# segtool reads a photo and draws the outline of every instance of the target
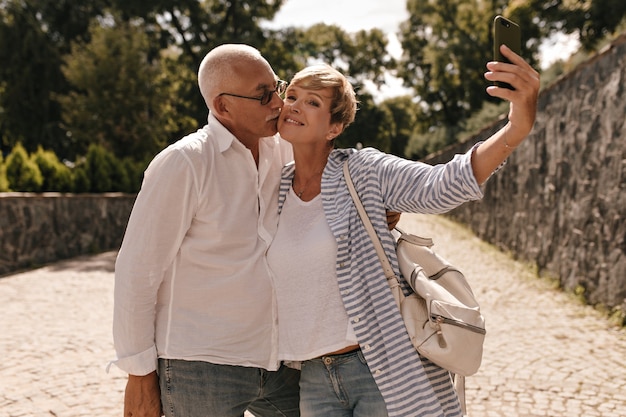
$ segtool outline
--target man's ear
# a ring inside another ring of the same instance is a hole
[[[225,118],[229,116],[228,102],[222,98],[224,97],[222,96],[218,96],[213,99],[213,108],[212,110],[216,116],[218,116],[221,118]]]

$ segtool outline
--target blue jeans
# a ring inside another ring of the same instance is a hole
[[[258,368],[222,365],[218,365],[206,362],[163,359],[159,359],[159,374],[162,406],[166,417],[243,417],[245,409],[260,417],[299,417],[299,371],[283,366],[278,371],[272,372]]]
[[[300,409],[302,417],[382,417],[387,416],[387,410],[382,396],[371,374],[363,355],[359,349],[345,354],[326,356],[303,362],[300,380]]]

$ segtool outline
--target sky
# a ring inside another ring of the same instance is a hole
[[[349,32],[353,32],[363,29],[379,28],[386,32],[393,32],[397,31],[399,23],[409,17],[406,8],[406,0],[317,0],[313,2],[309,0],[286,0],[270,27],[278,28],[288,26],[300,26],[307,27],[320,22],[337,25]]]
[[[374,28],[378,28],[385,32],[388,38],[388,51],[393,56],[398,58],[401,53],[401,47],[396,35],[399,30],[400,23],[407,19],[406,0],[318,0],[314,2],[310,0],[286,0],[272,22],[268,22],[264,25],[271,28],[279,28],[293,26],[308,27],[317,23],[335,24],[348,32],[355,32],[362,29],[368,30]],[[558,36],[540,47],[542,67],[546,68],[557,59],[566,59],[569,55],[577,50],[577,43],[565,36]],[[407,93],[401,86],[401,81],[387,76],[387,85],[380,89],[381,99]]]
[[[286,0],[272,22],[265,24],[271,28],[279,28],[291,26],[308,27],[317,23],[321,23],[337,25],[347,32],[355,32],[362,29],[367,30],[374,28],[378,28],[385,32],[388,38],[388,51],[392,56],[399,57],[402,50],[395,32],[398,32],[400,23],[408,18],[408,13],[406,9],[406,0],[317,0],[313,2],[309,0]],[[382,86],[376,95],[377,101],[404,94],[410,94],[410,91],[402,87],[402,81],[389,75],[385,77],[386,84]],[[373,85],[367,85],[370,90],[376,89]]]

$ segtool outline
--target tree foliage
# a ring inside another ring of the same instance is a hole
[[[386,108],[377,106],[374,101],[372,95],[363,91],[358,94],[359,100],[359,108],[355,120],[337,139],[336,146],[341,147],[355,147],[358,143],[364,147],[374,147],[385,152],[390,152],[392,139],[395,135],[396,129],[393,118],[390,111]]]
[[[408,19],[400,28],[399,38],[405,53],[397,62],[387,51],[386,35],[379,29],[349,33],[334,25],[316,24],[309,27],[264,28],[262,22],[272,20],[286,0],[157,0],[148,2],[141,0],[56,0],[0,0],[0,152],[6,156],[18,142],[31,154],[41,146],[62,158],[78,161],[93,143],[120,157],[127,156],[140,164],[162,147],[205,122],[207,110],[197,88],[196,71],[205,52],[222,43],[246,43],[259,48],[281,78],[290,79],[294,73],[312,62],[324,61],[338,68],[358,86],[361,105],[356,121],[339,140],[349,146],[357,142],[413,157],[456,140],[463,128],[494,112],[486,111],[470,119],[484,104],[496,102],[485,94],[484,65],[491,57],[491,19],[500,13],[520,23],[524,39],[522,54],[536,66],[534,58],[541,41],[555,32],[578,33],[583,46],[591,49],[598,40],[618,28],[626,13],[626,1],[617,0],[407,0]],[[408,98],[377,103],[361,85],[381,86],[387,73],[395,71],[415,93],[413,102]],[[87,175],[82,185],[91,190]]]
[[[9,188],[16,191],[35,192],[40,191],[43,183],[43,178],[37,164],[31,157],[27,151],[22,145],[18,143],[7,157],[6,164],[6,174],[9,181]]]
[[[1,152],[0,155],[0,192],[5,192],[9,191],[9,184],[8,179],[6,173],[6,166],[3,162],[3,158]]]
[[[70,41],[87,37],[87,27],[91,18],[100,14],[104,6],[104,0],[92,0],[77,2],[70,0],[61,0],[52,2],[47,0],[1,0],[0,6],[0,83],[3,87],[0,96],[0,151],[6,152],[20,141],[28,151],[34,151],[39,144],[54,149],[61,154],[68,149],[62,139],[64,134],[60,126],[61,109],[53,95],[67,91],[67,85],[61,71],[62,55],[70,51]]]
[[[35,143],[51,144],[60,132],[55,125],[60,113],[60,108],[50,97],[51,91],[61,91],[64,87],[63,79],[59,69],[60,51],[44,31],[34,9],[28,7],[28,3],[11,2],[0,10],[0,78],[3,88],[0,97],[0,106],[2,113],[0,120],[0,143],[5,152],[21,141],[28,150],[36,149]]]
[[[492,59],[492,42],[491,23],[498,11],[498,2],[502,6],[503,1],[486,2],[479,0],[443,0],[439,1],[419,0],[410,0],[406,3],[411,17],[401,25],[401,41],[404,52],[398,73],[403,79],[406,85],[414,88],[418,97],[425,105],[426,116],[431,120],[431,127],[456,125],[467,117],[489,99],[484,92],[486,85],[483,75],[485,70],[485,63]],[[533,52],[526,44],[522,54],[532,60]]]
[[[69,192],[73,191],[73,185],[72,174],[70,168],[61,162],[58,158],[55,153],[49,150],[44,150],[40,145],[36,152],[31,156],[33,160],[37,165],[42,175],[43,181],[40,190],[46,192],[46,191]]]
[[[420,131],[426,128],[424,118],[420,108],[413,100],[411,96],[398,96],[384,101],[379,105],[387,110],[391,114],[395,128],[395,133],[391,139],[390,153],[400,156],[411,158],[419,157],[424,155],[418,155],[407,153],[407,146],[414,131]]]
[[[384,82],[384,72],[394,69],[396,64],[395,60],[386,49],[388,41],[385,34],[380,29],[373,29],[369,31],[362,30],[355,33],[348,33],[336,25],[328,25],[320,23],[305,29],[294,29],[295,41],[290,45],[294,53],[295,62],[297,70],[314,61],[320,61],[333,66],[358,82],[368,80],[379,86]]]
[[[73,89],[67,94],[58,98],[63,107],[63,118],[67,131],[67,135],[78,155],[84,155],[91,144],[98,144],[109,149],[118,157],[129,154],[141,159],[162,149],[171,135],[180,131],[180,124],[187,130],[192,126],[176,116],[175,110],[177,95],[176,87],[171,82],[175,80],[174,74],[169,72],[161,57],[148,58],[148,38],[140,28],[127,21],[108,27],[103,27],[96,24],[91,27],[89,43],[77,43],[73,48],[73,54],[67,55],[64,73]]]
[[[572,33],[577,34],[581,45],[587,50],[591,50],[604,38],[612,34],[624,20],[626,13],[626,3],[622,0],[583,0],[579,1],[567,0],[512,0],[506,12],[512,17],[519,21],[539,39],[544,39],[557,32]]]
[[[197,68],[207,51],[222,43],[246,43],[262,48],[265,38],[264,32],[259,23],[262,19],[271,20],[283,4],[283,0],[264,1],[258,0],[241,0],[237,1],[219,0],[157,0],[148,2],[143,0],[112,0],[116,9],[120,10],[126,19],[142,18],[146,27],[161,49],[174,45],[178,46]]]

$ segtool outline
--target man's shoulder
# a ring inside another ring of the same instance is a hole
[[[176,152],[186,154],[204,154],[208,152],[213,152],[216,146],[214,138],[207,126],[206,126],[198,130],[185,136],[172,144],[167,148],[172,152]]]
[[[150,165],[155,167],[174,166],[182,168],[181,163],[194,165],[198,162],[203,161],[207,161],[211,159],[211,154],[215,153],[215,145],[212,144],[207,131],[203,128],[185,136],[169,145],[158,154],[154,158]]]

